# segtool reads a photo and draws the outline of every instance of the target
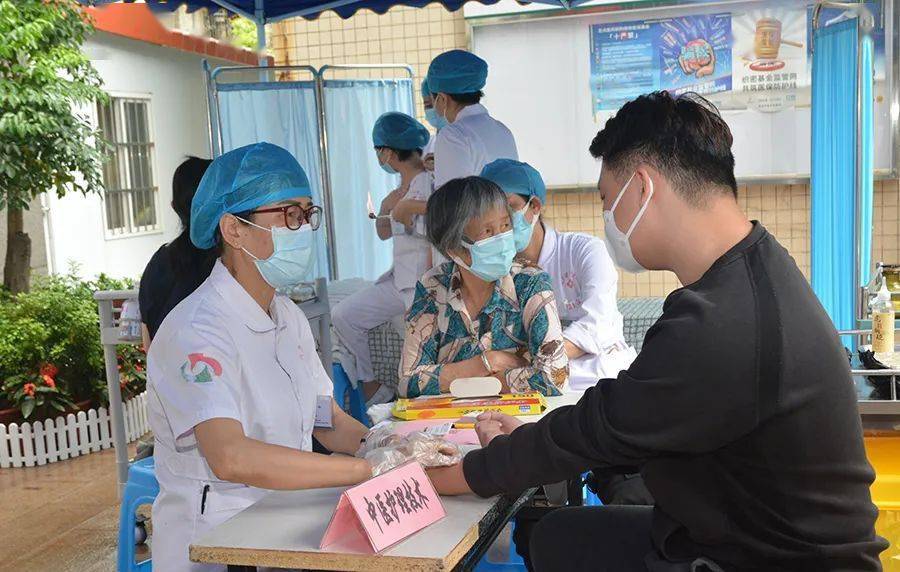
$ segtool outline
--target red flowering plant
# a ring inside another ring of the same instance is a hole
[[[57,378],[59,371],[55,365],[48,363],[40,365],[37,371],[12,376],[4,382],[2,388],[12,406],[18,409],[26,420],[37,412],[42,417],[52,417],[55,412],[63,412],[74,407],[74,403],[65,388],[65,383],[60,384]]]
[[[120,377],[120,384],[123,400],[127,400],[145,391],[146,385],[146,354],[141,345],[119,345],[117,349],[118,366]]]

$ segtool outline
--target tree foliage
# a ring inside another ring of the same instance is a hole
[[[251,20],[240,16],[236,16],[231,21],[231,34],[233,43],[237,46],[253,50],[257,50],[257,29],[256,24]]]
[[[92,125],[85,110],[96,101],[105,99],[99,75],[80,48],[94,29],[85,11],[73,0],[0,0],[0,140],[0,208],[27,209],[29,202],[41,192],[55,191],[59,197],[71,190],[86,193],[102,190],[102,167],[106,146]]]

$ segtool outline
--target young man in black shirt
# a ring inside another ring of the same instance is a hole
[[[598,187],[603,201],[607,245],[614,259],[625,271],[670,270],[686,285],[668,296],[661,319],[648,331],[641,353],[629,369],[588,389],[576,405],[555,410],[537,423],[524,423],[500,414],[483,414],[477,428],[485,448],[468,454],[461,465],[431,472],[440,492],[492,495],[565,480],[593,467],[639,466],[656,507],[591,507],[559,509],[539,522],[531,539],[531,557],[538,572],[561,570],[669,571],[706,570],[880,570],[878,555],[888,544],[873,532],[877,514],[868,489],[875,476],[865,456],[861,425],[847,359],[832,324],[790,255],[758,222],[750,222],[737,206],[731,133],[713,106],[695,94],[676,98],[660,91],[628,102],[594,139],[590,153],[603,160]]]

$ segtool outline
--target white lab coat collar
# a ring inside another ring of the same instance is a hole
[[[544,230],[544,240],[539,257],[538,264],[540,267],[546,269],[549,261],[555,254],[558,241],[558,234],[553,228],[546,224],[541,219],[540,223]]]
[[[265,313],[259,305],[230,273],[221,260],[217,260],[211,273],[209,279],[218,293],[229,303],[229,307],[235,312],[240,320],[251,330],[258,333],[263,333],[286,327],[286,322],[278,323],[278,317],[275,309],[278,294],[273,299],[270,308],[271,317]]]
[[[483,105],[479,104],[474,104],[465,107],[460,110],[457,115],[453,123],[457,122],[461,119],[478,115],[487,115],[488,111]]]

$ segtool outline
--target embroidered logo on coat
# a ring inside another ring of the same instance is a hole
[[[193,383],[207,383],[212,382],[214,377],[219,377],[222,373],[222,367],[218,361],[201,353],[192,353],[187,356],[188,360],[181,367],[181,374],[185,381]]]

